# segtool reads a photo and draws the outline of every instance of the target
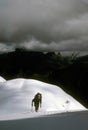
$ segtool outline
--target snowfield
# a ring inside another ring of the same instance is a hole
[[[24,112],[24,116],[28,116],[25,118],[21,117],[18,119],[11,120],[13,119],[8,120],[4,120],[0,121],[0,130],[20,130],[18,129],[23,130],[88,130],[88,111],[82,111],[76,112],[77,111],[73,112],[69,112],[53,114],[40,116],[36,115],[35,117],[29,117],[31,116],[27,113],[25,114]],[[20,114],[19,116],[21,116]]]
[[[29,79],[22,79],[22,78],[10,80],[6,81],[4,78],[0,77],[0,130],[19,130],[17,129],[26,130],[35,130],[33,129],[40,130],[50,130],[48,129],[54,130],[58,130],[60,127],[60,130],[64,130],[66,124],[63,126],[61,122],[63,121],[64,123],[69,122],[69,126],[67,126],[66,130],[74,130],[72,129],[79,130],[88,130],[85,128],[88,128],[88,114],[87,109],[72,97],[65,92],[58,86],[42,82],[37,80]],[[31,106],[31,102],[34,96],[37,92],[43,93],[42,94],[42,106],[43,107],[39,108],[39,112],[35,112],[34,109],[35,108]],[[80,126],[76,128],[75,123],[80,123]],[[74,121],[72,124],[72,120]],[[33,125],[33,121],[35,125]],[[84,129],[84,125],[86,126]],[[24,123],[24,128],[23,126]],[[56,128],[55,126],[56,123]],[[84,119],[84,123],[83,121]]]

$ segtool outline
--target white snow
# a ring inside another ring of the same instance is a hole
[[[87,109],[72,97],[66,93],[58,86],[42,82],[37,80],[29,79],[24,79],[18,78],[20,79],[7,80],[9,81],[1,82],[0,85],[0,116],[23,113],[27,112],[31,113],[35,113],[34,108],[32,108],[31,103],[32,100],[35,94],[38,92],[42,93],[42,106],[39,110],[38,114],[40,115],[51,112],[65,112],[74,111],[85,110]]]
[[[88,113],[87,109],[72,97],[66,93],[58,86],[57,86],[50,84],[45,83],[37,80],[29,79],[15,79],[7,81],[5,80],[1,77],[0,88],[0,130],[20,130],[18,129],[25,130],[60,130],[86,130],[88,129]],[[31,102],[34,96],[37,92],[43,93],[42,94],[42,98],[43,96],[42,103],[42,108],[39,109],[39,112],[35,112],[34,110],[35,109],[31,107]]]
[[[2,117],[2,120],[0,122],[0,130],[20,130],[18,129],[23,130],[88,130],[88,111],[78,111],[80,112],[74,111],[76,112],[69,112],[53,114],[47,115],[39,116],[37,112],[34,117],[30,117],[30,114],[26,113],[25,112],[23,116],[22,114],[13,115],[15,118],[13,121],[11,117],[12,116],[6,117],[10,120],[5,120],[4,118],[4,121]],[[25,119],[24,117],[25,115]]]
[[[6,80],[4,78],[0,76],[0,82],[5,82]]]

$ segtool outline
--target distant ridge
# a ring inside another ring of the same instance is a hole
[[[88,55],[86,56],[76,57],[76,55],[75,54],[69,57],[64,57],[59,53],[61,52],[56,53],[52,52],[45,53],[41,52],[27,51],[29,50],[21,49],[17,48],[16,51],[12,52],[9,52],[4,54],[0,54],[0,75],[6,79],[21,78],[28,78],[37,79],[46,82],[54,84],[59,85],[68,93],[74,97],[87,107],[88,107],[88,96],[87,91],[88,93],[88,86],[87,88],[88,82]]]

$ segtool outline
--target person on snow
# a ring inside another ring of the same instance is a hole
[[[38,112],[39,108],[39,105],[41,108],[42,100],[42,94],[41,93],[37,93],[32,100],[32,108],[34,106],[35,107],[35,111]]]

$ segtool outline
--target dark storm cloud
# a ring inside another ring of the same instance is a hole
[[[88,4],[87,0],[7,0],[0,0],[0,46],[8,48],[8,46],[14,50],[13,48],[18,47],[24,47],[28,49],[35,50],[47,51],[68,50],[87,50],[88,46]]]

